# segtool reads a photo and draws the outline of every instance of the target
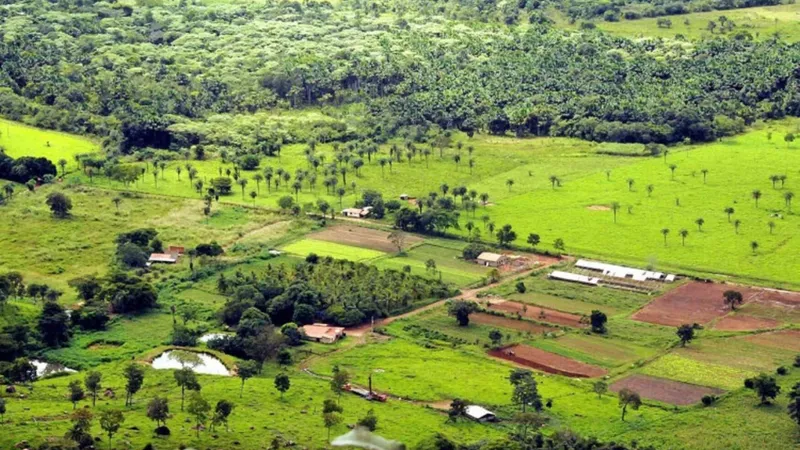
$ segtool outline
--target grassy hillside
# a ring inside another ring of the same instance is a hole
[[[11,157],[28,156],[45,157],[49,159],[56,165],[60,159],[65,159],[67,163],[66,170],[70,171],[77,168],[77,163],[74,159],[74,155],[82,153],[90,153],[99,151],[99,145],[95,140],[75,135],[49,130],[45,130],[25,125],[18,122],[0,119],[0,147],[4,148],[6,153]]]

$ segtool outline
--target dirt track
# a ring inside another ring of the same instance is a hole
[[[494,357],[499,358],[549,373],[573,377],[597,377],[605,375],[607,371],[600,367],[584,363],[559,355],[525,345],[516,345],[514,346],[490,351],[489,354]]]
[[[622,388],[627,388],[639,393],[642,397],[675,405],[689,405],[697,403],[706,395],[719,395],[725,392],[719,389],[689,384],[671,380],[647,376],[645,375],[635,374],[615,382],[610,386],[610,390],[614,392],[619,392]]]

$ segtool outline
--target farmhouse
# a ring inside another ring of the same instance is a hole
[[[368,216],[372,209],[372,207],[366,207],[362,208],[347,208],[342,211],[342,215],[348,217],[359,218],[363,218]]]
[[[173,264],[177,263],[179,256],[178,254],[164,253],[152,253],[147,261],[150,263],[162,263]]]
[[[504,265],[508,262],[508,257],[503,255],[489,252],[483,252],[477,257],[476,261],[478,264],[490,267],[496,267]]]
[[[487,422],[493,422],[497,420],[496,415],[492,412],[480,406],[476,405],[468,405],[466,408],[466,415],[470,418],[474,420],[482,423]]]
[[[671,282],[675,279],[674,275],[665,274],[660,272],[647,271],[628,267],[609,264],[581,259],[576,262],[576,267],[583,269],[600,272],[604,275],[617,278],[628,278],[637,281],[646,281],[650,280]]]
[[[339,339],[345,336],[344,328],[332,326],[320,323],[315,323],[311,325],[306,325],[301,328],[305,339],[312,341],[329,344],[335,342]]]

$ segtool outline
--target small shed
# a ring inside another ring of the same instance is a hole
[[[478,405],[468,405],[466,408],[466,415],[470,418],[478,422],[484,423],[485,422],[495,422],[497,419],[496,415],[492,412]]]
[[[488,252],[482,252],[477,258],[476,260],[478,264],[490,267],[497,267],[505,264],[508,262],[508,258],[504,255]]]
[[[358,218],[363,218],[368,216],[371,211],[372,207],[366,207],[362,208],[347,208],[342,211],[342,215],[347,217]]]
[[[409,200],[409,195],[405,193],[404,193],[399,196],[400,201],[401,200],[403,200],[405,201]]]
[[[338,327],[320,323],[316,323],[309,325],[302,326],[303,337],[307,340],[329,344],[333,343],[345,336],[345,329],[342,327]]]
[[[178,254],[162,253],[152,253],[147,261],[150,263],[162,263],[173,264],[177,263],[179,258]]]
[[[183,255],[185,252],[185,248],[182,246],[175,246],[169,245],[167,253],[172,254]]]

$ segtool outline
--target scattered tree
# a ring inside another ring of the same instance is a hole
[[[640,396],[638,393],[627,388],[624,388],[619,391],[618,396],[619,400],[619,404],[622,409],[622,416],[621,414],[622,421],[625,421],[625,416],[629,405],[633,410],[638,410],[642,403]]]

